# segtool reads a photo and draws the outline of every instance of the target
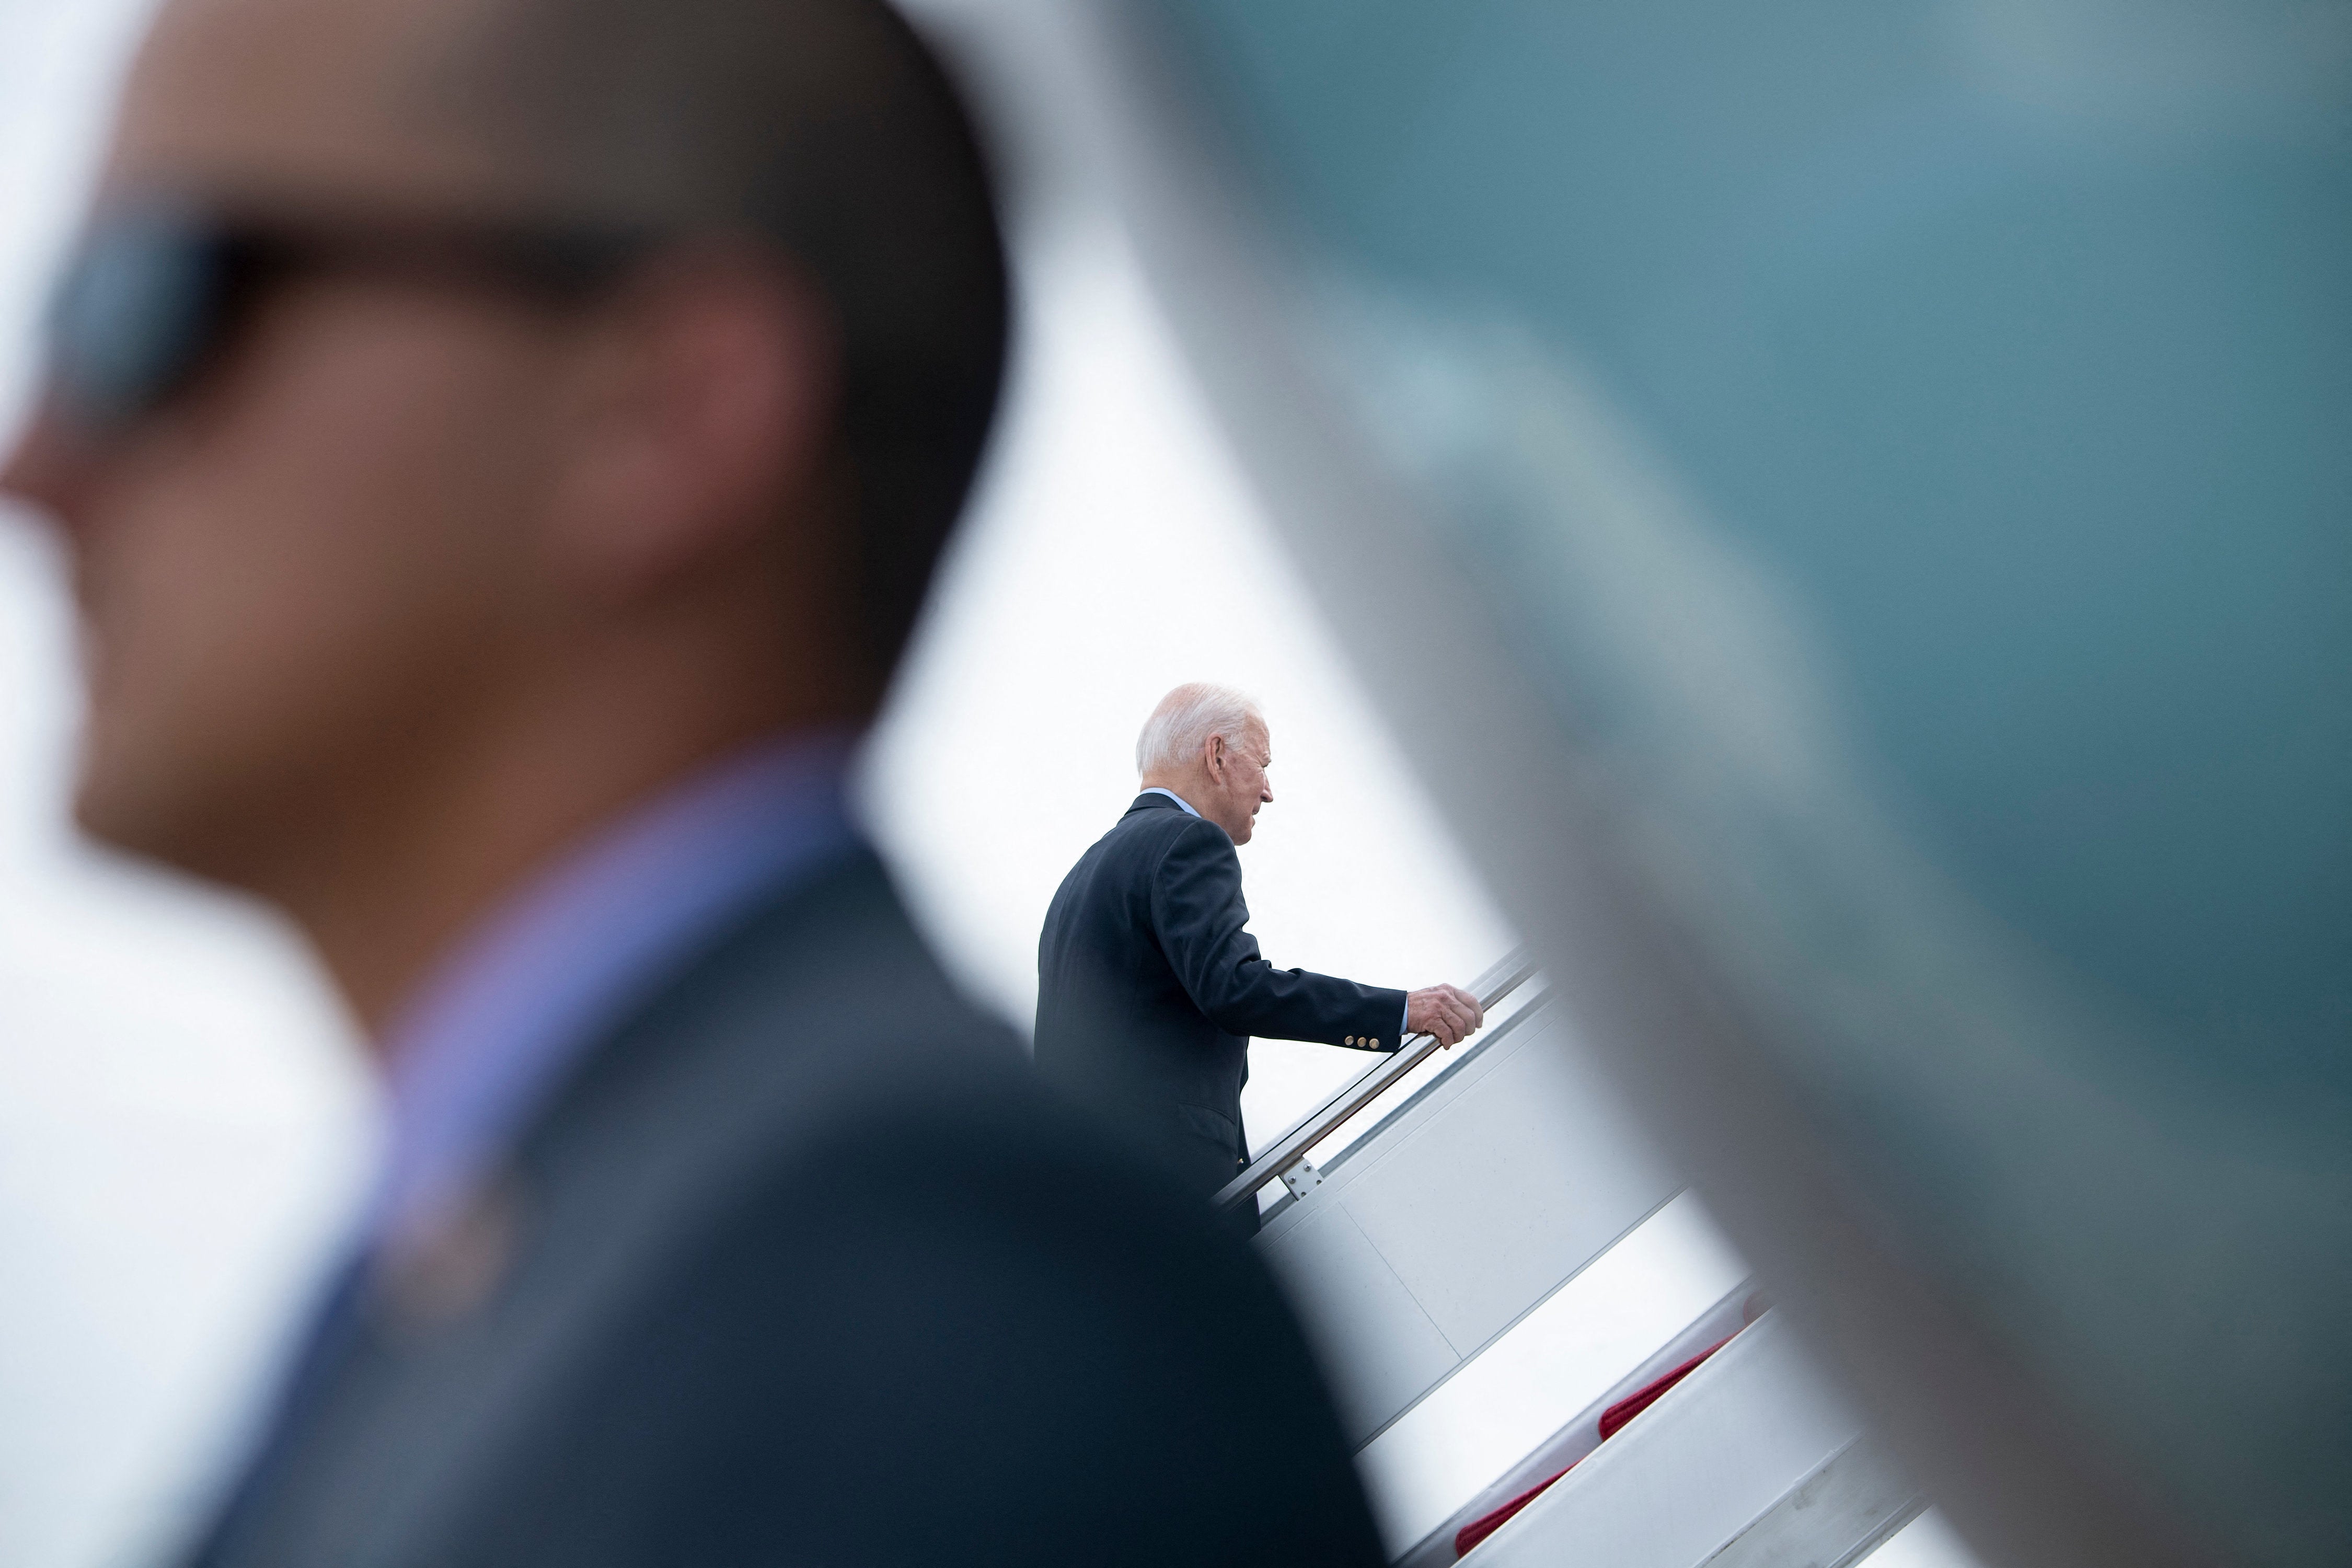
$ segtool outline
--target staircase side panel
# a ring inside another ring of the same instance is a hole
[[[1776,1315],[1768,1314],[1475,1550],[1469,1560],[1478,1568],[1549,1568],[1562,1563],[1608,1563],[1612,1568],[1697,1568],[1861,1434],[1860,1420],[1831,1393]]]

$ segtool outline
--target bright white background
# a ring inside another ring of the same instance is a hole
[[[1509,940],[1335,650],[1217,441],[1115,230],[1084,210],[1059,212],[1022,239],[1026,324],[1003,437],[932,616],[876,745],[868,787],[873,824],[951,963],[977,995],[1025,1027],[1034,1003],[1035,932],[1059,876],[1132,796],[1134,732],[1158,695],[1184,679],[1224,679],[1255,690],[1273,719],[1276,799],[1244,856],[1255,930],[1271,958],[1397,985],[1471,979]],[[340,1010],[289,934],[258,911],[105,859],[73,840],[63,815],[77,700],[57,558],[30,520],[0,510],[0,1568],[76,1568],[143,1561],[177,1525],[367,1163],[373,1106]],[[121,58],[143,0],[0,0],[0,428],[13,427],[34,374],[30,330],[47,268],[75,218]],[[1273,1132],[1365,1059],[1320,1047],[1260,1044],[1245,1109],[1257,1133]]]

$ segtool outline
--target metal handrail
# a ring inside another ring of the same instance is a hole
[[[1442,1047],[1433,1035],[1415,1034],[1380,1063],[1343,1087],[1297,1122],[1215,1194],[1213,1202],[1219,1212],[1233,1208],[1284,1173],[1397,1081]],[[1536,963],[1523,948],[1514,952],[1479,977],[1470,987],[1483,1012],[1500,1003],[1535,973]]]

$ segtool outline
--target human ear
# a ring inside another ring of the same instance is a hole
[[[584,333],[574,363],[562,469],[549,512],[549,543],[566,579],[599,597],[640,594],[683,572],[728,559],[789,512],[795,499],[809,495],[824,469],[833,439],[839,357],[830,318],[814,290],[781,261],[750,247],[719,244],[659,260],[600,311]]]

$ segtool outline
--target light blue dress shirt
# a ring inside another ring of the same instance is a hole
[[[1174,792],[1163,786],[1147,786],[1140,793],[1160,795],[1171,800],[1188,814],[1195,817],[1201,817],[1202,814],[1188,802]]]
[[[829,731],[772,741],[705,770],[603,829],[518,891],[440,964],[386,1032],[387,1128],[380,1178],[356,1244],[364,1252],[441,1218],[487,1173],[576,1060],[631,1008],[647,999],[724,924],[850,853],[858,842],[844,806],[843,778],[855,737]]]

